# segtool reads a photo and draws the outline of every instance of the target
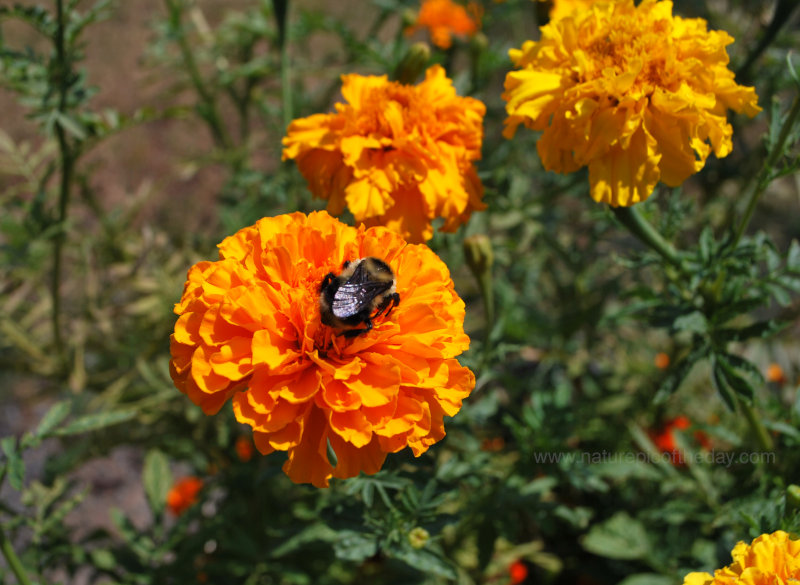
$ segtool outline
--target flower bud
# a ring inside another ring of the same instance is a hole
[[[393,76],[394,80],[407,85],[414,84],[426,68],[431,56],[431,51],[429,45],[423,42],[418,42],[413,44],[395,69]]]
[[[489,272],[493,264],[493,252],[490,240],[485,234],[478,234],[465,238],[463,245],[465,259],[467,264],[475,275],[479,278]]]
[[[428,531],[421,527],[414,527],[408,534],[408,538],[409,542],[414,549],[420,549],[424,547],[430,538]]]
[[[786,489],[786,505],[789,510],[800,510],[800,486],[794,484],[790,484]]]

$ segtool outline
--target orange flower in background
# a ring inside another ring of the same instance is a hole
[[[182,298],[174,310],[180,315],[171,340],[171,374],[176,386],[208,414],[216,413],[229,398],[238,421],[251,425],[256,448],[264,455],[276,450],[289,452],[283,470],[293,481],[327,487],[330,477],[346,478],[379,471],[387,454],[409,446],[417,457],[445,435],[443,417],[455,415],[476,383],[472,371],[459,365],[455,357],[468,348],[469,339],[463,332],[464,304],[456,293],[446,265],[425,245],[408,245],[399,235],[385,228],[349,227],[324,212],[298,213],[262,219],[221,242],[219,262],[200,262],[190,269]],[[321,322],[319,301],[321,284],[329,272],[340,273],[345,262],[366,257],[381,257],[393,270],[400,301],[389,313],[373,318],[373,330],[350,338]],[[328,459],[329,445],[336,456],[336,467]]]
[[[654,363],[657,368],[662,370],[668,368],[670,364],[670,359],[669,355],[663,352],[658,352],[654,359]]]
[[[684,580],[684,585],[787,585],[800,580],[800,540],[793,540],[785,531],[777,531],[771,534],[763,534],[752,541],[750,545],[740,541],[732,551],[733,563],[721,569],[716,570],[713,575],[705,572],[694,572],[687,575]]]
[[[252,441],[247,437],[243,436],[239,436],[236,440],[234,447],[238,458],[243,462],[248,462],[252,458],[254,449]]]
[[[528,568],[522,561],[516,561],[511,564],[509,568],[510,584],[513,585],[518,585],[522,583],[527,579],[528,573]]]
[[[416,22],[405,30],[406,35],[410,35],[421,28],[429,29],[432,42],[437,46],[443,49],[449,49],[452,44],[452,36],[470,36],[475,34],[480,26],[480,8],[477,3],[471,2],[465,7],[450,0],[423,0]]]
[[[766,380],[769,382],[777,384],[784,384],[786,381],[786,377],[780,365],[776,363],[772,363],[767,367]]]
[[[482,440],[480,448],[482,451],[493,452],[497,452],[502,451],[505,446],[505,441],[503,437],[493,437],[491,438],[487,437]]]
[[[197,477],[191,476],[182,479],[176,482],[169,491],[167,495],[167,507],[174,515],[179,516],[185,512],[190,507],[197,502],[197,495],[203,486],[203,481]]]
[[[704,20],[672,16],[672,1],[644,0],[637,6],[630,0],[597,3],[541,27],[541,41],[526,41],[520,50],[510,50],[510,58],[518,69],[507,74],[503,98],[507,101],[506,138],[512,138],[520,124],[542,132],[536,147],[545,169],[567,174],[587,165],[592,199],[615,206],[629,206],[648,198],[658,181],[675,187],[702,168],[712,150],[719,159],[732,151],[732,129],[726,120],[727,108],[753,116],[760,111],[754,88],[736,85],[725,47],[734,41],[725,31],[708,31]]]
[[[339,216],[347,205],[357,221],[370,226],[383,225],[401,234],[406,240],[416,243],[431,239],[433,232],[431,221],[437,216],[445,219],[442,231],[454,231],[476,210],[485,209],[482,202],[483,188],[473,163],[481,157],[482,127],[485,105],[476,99],[457,96],[451,81],[439,65],[427,69],[425,81],[415,86],[388,81],[386,76],[362,76],[354,74],[343,76],[342,94],[347,104],[336,104],[337,113],[316,115],[292,121],[283,142],[283,158],[295,160],[315,197],[328,200],[328,212]]]
[[[658,450],[666,454],[672,454],[671,458],[673,465],[680,467],[685,466],[685,456],[682,450],[678,446],[674,434],[675,430],[688,430],[692,425],[691,421],[685,416],[681,415],[668,420],[662,424],[659,431],[650,434],[650,438]],[[707,435],[703,432],[698,430],[693,433],[693,437],[703,449],[708,450],[711,448],[711,442]]]

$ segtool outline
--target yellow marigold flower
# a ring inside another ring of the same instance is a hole
[[[549,13],[550,20],[556,20],[570,15],[577,10],[586,10],[599,0],[553,0]]]
[[[189,270],[184,292],[174,311],[179,315],[171,341],[171,374],[176,386],[208,414],[216,413],[229,398],[238,421],[252,426],[255,445],[263,455],[276,450],[289,451],[284,471],[295,482],[325,487],[331,477],[346,478],[379,471],[387,454],[409,446],[417,457],[445,435],[443,416],[454,416],[476,383],[472,371],[459,365],[455,357],[468,348],[469,340],[463,330],[464,304],[456,293],[446,265],[425,245],[409,245],[397,234],[383,227],[352,228],[323,212],[266,217],[221,242],[219,262],[200,262]],[[387,315],[374,318],[372,331],[350,338],[321,323],[319,301],[321,284],[329,272],[340,273],[344,262],[371,256],[382,258],[394,272],[400,303]],[[338,462],[334,469],[326,454],[330,445]]]
[[[480,25],[480,8],[477,3],[471,2],[465,7],[450,0],[424,0],[421,7],[414,25],[404,31],[409,36],[422,27],[429,29],[432,42],[437,46],[443,49],[449,49],[452,44],[452,36],[470,36],[476,33]]]
[[[357,220],[369,226],[384,225],[399,233],[410,242],[422,242],[432,237],[431,219],[444,217],[443,231],[455,231],[474,211],[486,208],[482,202],[483,188],[473,163],[480,158],[484,104],[476,99],[458,96],[444,69],[437,65],[427,69],[425,81],[415,86],[388,81],[386,76],[364,76],[353,74],[343,76],[342,94],[347,104],[336,104],[337,113],[312,115],[292,122],[284,139],[283,159],[294,159],[315,197],[329,200],[328,211],[334,215],[340,214],[346,205]]]
[[[778,531],[771,534],[764,534],[755,539],[750,545],[740,542],[732,550],[733,564],[715,571],[713,575],[703,572],[689,573],[684,580],[684,585],[788,585],[800,580],[800,540],[792,540],[786,532]]]
[[[510,58],[519,69],[507,74],[503,97],[507,101],[506,138],[512,138],[519,123],[543,132],[536,145],[545,169],[567,174],[588,165],[592,198],[616,206],[629,206],[648,198],[659,180],[674,187],[702,168],[712,148],[717,157],[724,157],[732,150],[732,129],[725,119],[727,108],[753,116],[760,111],[754,88],[736,85],[724,47],[734,41],[725,31],[708,31],[704,19],[685,19],[672,15],[672,1],[645,0],[637,7],[632,0],[600,2],[542,27],[540,42],[526,41],[520,50],[510,50]]]

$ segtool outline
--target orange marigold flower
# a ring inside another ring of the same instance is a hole
[[[469,339],[463,331],[464,308],[444,263],[425,245],[408,245],[398,234],[381,227],[349,227],[322,211],[307,215],[297,213],[262,219],[221,242],[219,262],[200,262],[190,269],[183,295],[175,310],[179,316],[171,342],[171,373],[176,386],[209,414],[216,413],[229,398],[238,421],[252,426],[256,448],[264,455],[278,449],[289,453],[283,471],[295,482],[327,487],[330,477],[347,478],[379,471],[387,454],[409,446],[417,457],[445,435],[443,416],[454,416],[476,383],[473,373],[454,358],[469,347]],[[389,314],[375,317],[372,331],[349,338],[321,322],[319,302],[321,284],[329,272],[340,273],[344,262],[371,256],[382,258],[393,270],[400,302]],[[326,455],[330,447],[338,460],[335,469]]]
[[[449,0],[424,0],[422,4],[415,23],[404,31],[408,36],[421,28],[429,29],[432,42],[437,46],[443,49],[449,49],[452,44],[452,36],[470,36],[476,33],[480,26],[480,6],[474,2],[470,2],[466,8],[462,5]]]
[[[684,580],[684,585],[736,585],[742,583],[750,585],[785,585],[800,580],[800,540],[793,540],[785,531],[777,531],[771,534],[763,534],[752,541],[750,545],[740,541],[732,551],[733,563],[721,569],[716,570],[713,575],[705,572],[694,572],[687,575]]]
[[[364,76],[353,74],[343,76],[342,94],[347,104],[336,104],[336,113],[315,115],[293,121],[283,142],[283,159],[295,159],[314,196],[328,200],[328,211],[337,216],[347,206],[358,222],[363,222],[368,226],[383,225],[401,234],[406,240],[417,243],[431,239],[433,232],[430,220],[436,217],[444,217],[443,231],[455,231],[474,211],[486,208],[482,202],[483,188],[473,163],[481,157],[482,127],[485,105],[476,99],[458,96],[443,68],[437,65],[427,69],[425,81],[415,86],[391,82],[384,76]]]
[[[501,437],[495,437],[491,438],[487,437],[482,440],[480,448],[482,451],[493,452],[497,452],[502,450],[505,446],[505,440]]]
[[[203,486],[203,481],[199,478],[192,476],[181,479],[176,482],[169,491],[167,495],[167,506],[174,515],[179,516],[185,512],[190,507],[197,502],[197,495]]]
[[[659,369],[666,369],[670,364],[670,359],[669,355],[663,352],[660,352],[655,355],[654,362],[655,366]]]
[[[588,165],[592,199],[615,206],[629,206],[647,199],[659,180],[670,186],[680,185],[686,178],[702,169],[711,150],[721,159],[732,150],[732,129],[725,119],[727,108],[753,116],[760,111],[754,88],[736,85],[725,46],[734,41],[725,31],[708,31],[704,19],[685,19],[672,15],[672,1],[644,0],[636,7],[632,0],[599,2],[542,26],[540,42],[526,41],[520,50],[510,50],[510,58],[519,69],[506,75],[504,98],[507,102],[506,137],[511,139],[520,123],[542,132],[536,147],[545,169],[567,174]]]
[[[526,565],[521,561],[517,560],[510,565],[509,568],[510,581],[511,585],[518,585],[522,583],[527,579],[528,573],[528,569]]]
[[[771,363],[768,367],[766,377],[767,381],[778,384],[784,384],[786,381],[786,377],[780,365],[776,363]]]
[[[243,462],[248,462],[252,458],[254,449],[252,441],[247,437],[243,436],[239,436],[236,440],[234,447],[238,457]]]
[[[692,424],[688,417],[680,415],[664,422],[661,426],[658,432],[651,433],[650,437],[657,449],[663,453],[671,455],[671,461],[675,466],[680,467],[685,466],[685,454],[678,446],[674,434],[674,430],[685,430],[690,428]],[[710,440],[706,434],[698,430],[693,433],[693,437],[702,448],[708,450],[711,448]]]

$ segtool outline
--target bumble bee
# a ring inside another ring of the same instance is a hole
[[[352,261],[348,261],[343,264],[342,272],[338,276],[332,272],[327,274],[321,283],[319,303],[322,323],[335,328],[344,329],[343,336],[348,337],[355,337],[372,329],[372,320],[385,312],[387,316],[392,309],[399,304],[400,298],[396,290],[396,282],[394,274],[386,262],[374,257],[367,257]],[[361,323],[366,327],[360,328]]]

